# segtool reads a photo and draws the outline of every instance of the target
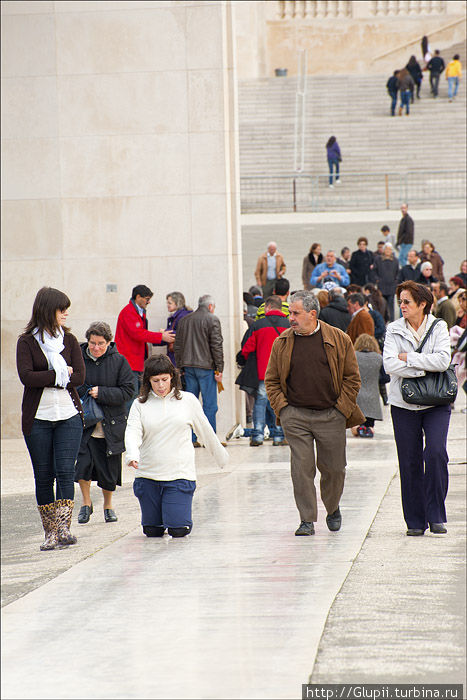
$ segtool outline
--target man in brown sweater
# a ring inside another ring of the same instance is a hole
[[[347,329],[347,333],[355,345],[356,338],[365,333],[374,337],[374,331],[375,331],[373,319],[365,307],[365,299],[362,293],[354,293],[349,295],[347,302],[348,310],[351,315],[351,320]]]
[[[293,295],[290,306],[290,329],[286,330],[274,341],[265,377],[265,385],[270,403],[283,429],[291,450],[291,472],[295,499],[301,520],[295,535],[314,535],[314,523],[317,519],[317,500],[314,482],[316,467],[314,441],[317,446],[317,465],[320,472],[321,497],[327,512],[326,522],[330,531],[340,530],[342,519],[339,506],[344,484],[346,461],[346,428],[360,424],[365,419],[355,401],[361,384],[355,352],[348,336],[340,330],[318,320],[319,303],[312,291],[300,291]]]

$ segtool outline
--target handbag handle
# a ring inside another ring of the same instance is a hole
[[[422,342],[421,343],[416,351],[417,352],[421,353],[422,349],[432,332],[434,328],[442,319],[436,319],[425,335]]]

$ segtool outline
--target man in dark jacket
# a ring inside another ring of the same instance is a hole
[[[435,54],[430,60],[427,65],[427,69],[429,70],[430,74],[430,80],[431,92],[435,99],[438,95],[438,88],[440,75],[444,71],[445,67],[445,63],[443,59],[440,55],[440,51],[435,49]]]
[[[368,239],[362,235],[357,241],[358,250],[354,251],[351,257],[349,266],[351,270],[351,283],[363,286],[370,281],[371,273],[374,267],[374,257],[372,252],[367,248],[368,244]]]
[[[412,248],[409,251],[407,257],[407,265],[404,265],[399,271],[398,282],[399,284],[409,280],[415,281],[419,279],[420,275],[420,271],[421,261],[419,258],[416,250]]]
[[[218,409],[217,398],[217,383],[222,381],[222,374],[224,366],[223,340],[219,318],[214,315],[215,305],[214,299],[209,295],[199,297],[198,308],[194,312],[182,318],[178,326],[174,346],[174,352],[177,366],[183,371],[186,384],[186,390],[198,397],[202,395],[203,410],[214,431],[216,431],[216,414]],[[193,441],[196,446],[200,446],[194,434]]]
[[[402,217],[399,223],[396,246],[399,251],[399,264],[401,268],[407,264],[407,256],[409,251],[412,247],[414,242],[414,222],[408,213],[408,207],[407,203],[403,203],[400,208],[402,215]]]
[[[398,79],[401,101],[399,109],[399,116],[401,116],[405,104],[406,110],[406,115],[408,116],[410,112],[410,104],[411,96],[413,92],[415,84],[408,70],[404,68],[399,74]]]
[[[282,427],[275,425],[275,417],[267,396],[264,381],[266,371],[273,343],[283,330],[291,326],[285,313],[281,309],[282,301],[278,295],[268,297],[265,303],[265,315],[254,323],[250,328],[251,333],[242,349],[242,354],[246,360],[251,352],[256,352],[257,371],[259,381],[253,413],[254,428],[250,442],[250,446],[260,446],[263,442],[264,430],[266,422],[272,431],[273,446],[285,445]]]
[[[391,116],[395,116],[395,111],[397,103],[397,95],[399,87],[398,77],[399,73],[399,70],[395,70],[392,76],[388,80],[386,84],[387,90],[391,98]]]
[[[342,293],[340,288],[334,288],[329,291],[329,297],[330,301],[328,305],[320,310],[319,319],[333,326],[338,328],[344,332],[346,332],[348,326],[351,318],[347,308],[347,303]]]

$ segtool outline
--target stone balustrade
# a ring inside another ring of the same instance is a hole
[[[354,2],[347,0],[279,0],[276,4],[276,19],[282,20],[326,18],[379,17],[429,15],[442,15],[451,14],[455,9],[463,11],[460,7],[454,8],[453,5],[460,6],[465,10],[465,3],[451,3],[451,8],[446,0],[372,0],[368,2]]]

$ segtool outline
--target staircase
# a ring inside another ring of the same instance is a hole
[[[445,206],[457,205],[465,196],[466,120],[465,81],[461,83],[457,99],[449,104],[447,97],[447,80],[441,75],[439,98],[433,99],[430,94],[429,75],[425,73],[420,97],[411,108],[410,116],[390,117],[390,100],[385,87],[388,76],[309,76],[307,86],[305,154],[305,173],[313,178],[299,180],[296,187],[297,209],[328,209],[393,206],[393,199],[399,206],[400,200],[410,196],[412,207],[415,203]],[[242,207],[244,211],[289,209],[291,205],[292,179],[283,177],[293,173],[296,78],[271,78],[239,82],[240,162],[242,182]],[[344,159],[341,165],[342,183],[332,191],[327,188],[327,165],[325,145],[330,135],[336,135]],[[274,181],[264,179],[255,183],[257,177],[283,176],[277,183],[278,197],[264,195],[265,191],[274,189]],[[445,55],[449,60],[456,51],[453,46]],[[283,202],[279,196],[285,187],[287,193]],[[442,176],[436,171],[451,171]],[[383,173],[397,173],[386,178]],[[258,197],[253,191],[256,185]]]

